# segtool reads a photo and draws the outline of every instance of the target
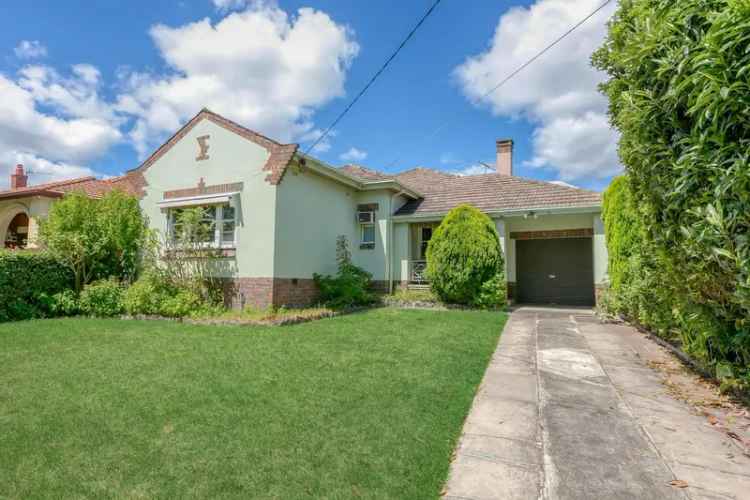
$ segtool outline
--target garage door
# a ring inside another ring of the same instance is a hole
[[[594,305],[592,238],[564,238],[560,239],[516,240],[516,247],[518,302],[569,305]]]

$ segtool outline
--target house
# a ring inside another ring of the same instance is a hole
[[[600,194],[591,191],[512,176],[513,143],[509,140],[496,141],[497,172],[463,177],[421,167],[391,175],[351,164],[337,169],[301,152],[296,144],[279,143],[204,109],[136,168],[119,177],[103,180],[90,177],[29,186],[22,165],[11,176],[11,189],[0,192],[0,237],[7,247],[34,246],[39,217],[44,217],[53,202],[68,192],[81,191],[95,198],[114,188],[137,195],[152,227],[167,236],[176,212],[184,207],[205,206],[215,230],[212,244],[221,249],[222,269],[228,299],[235,305],[302,305],[316,300],[313,273],[336,273],[335,248],[337,236],[344,235],[350,243],[353,262],[372,273],[380,291],[424,283],[425,251],[433,231],[450,209],[465,202],[477,207],[494,220],[505,255],[509,293],[516,301],[592,305],[606,274],[607,257],[602,223]]]

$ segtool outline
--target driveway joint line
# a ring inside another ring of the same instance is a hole
[[[654,438],[635,416],[635,412],[621,393],[618,387],[612,379],[607,369],[597,354],[591,347],[586,336],[581,333],[578,324],[573,315],[569,318],[575,325],[576,329],[588,347],[591,354],[599,364],[603,372],[612,386],[618,400],[627,413],[631,420],[637,427],[645,438],[649,445],[663,464],[671,474],[673,480],[679,479],[665,457],[656,445]],[[681,490],[684,497],[690,500],[692,497],[687,491]]]

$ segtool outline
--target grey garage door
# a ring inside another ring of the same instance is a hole
[[[533,303],[588,306],[594,304],[592,238],[567,238],[561,239],[516,240],[517,301],[523,303]]]

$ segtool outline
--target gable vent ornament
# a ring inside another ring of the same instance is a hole
[[[199,153],[197,157],[196,156],[196,161],[200,161],[209,159],[208,151],[210,147],[208,142],[210,135],[197,136],[197,140],[199,148]]]

